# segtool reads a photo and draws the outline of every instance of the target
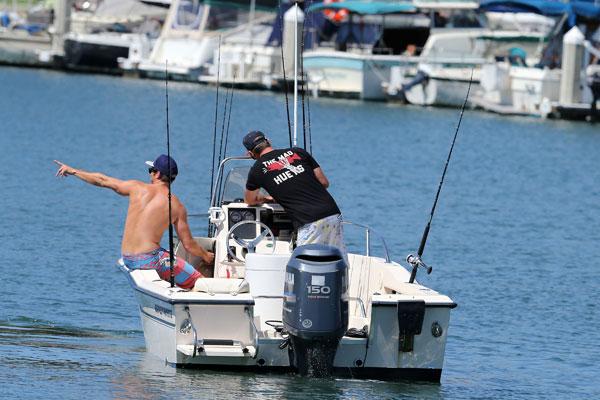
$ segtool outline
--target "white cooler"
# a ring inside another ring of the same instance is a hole
[[[269,320],[282,321],[282,312],[285,274],[287,264],[290,258],[291,254],[274,254],[270,255],[253,253],[246,254],[246,263],[245,278],[248,282],[250,287],[250,293],[254,298],[255,302],[254,311],[254,315],[259,318],[261,331],[267,330],[270,327],[264,323]]]

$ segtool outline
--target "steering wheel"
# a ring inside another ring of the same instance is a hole
[[[250,220],[245,220],[237,223],[231,227],[227,234],[227,243],[231,238],[240,246],[246,249],[250,253],[254,253],[258,244],[264,239],[271,240],[272,250],[270,254],[274,254],[276,241],[274,234],[268,226],[260,221]],[[241,226],[246,224],[254,224],[264,228],[263,232],[253,239],[249,240],[236,237],[234,231],[240,226]],[[237,257],[230,246],[227,245],[228,254],[234,259],[240,262],[244,262],[246,261]]]

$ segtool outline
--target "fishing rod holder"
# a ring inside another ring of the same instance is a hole
[[[416,256],[412,254],[410,254],[406,257],[406,261],[413,267],[410,278],[409,283],[414,283],[414,282],[418,268],[420,267],[425,269],[428,275],[432,273],[432,267],[431,267],[424,263],[418,255]]]

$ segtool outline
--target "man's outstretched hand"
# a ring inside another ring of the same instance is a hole
[[[75,169],[57,160],[53,160],[55,161],[53,162],[60,166],[59,167],[58,171],[57,169],[56,176],[60,176],[65,177],[69,175],[74,175],[75,173]]]

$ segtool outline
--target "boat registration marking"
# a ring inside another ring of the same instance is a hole
[[[172,318],[172,312],[171,310],[161,306],[157,304],[155,304],[154,307],[155,312],[158,314],[164,315],[170,318]]]

